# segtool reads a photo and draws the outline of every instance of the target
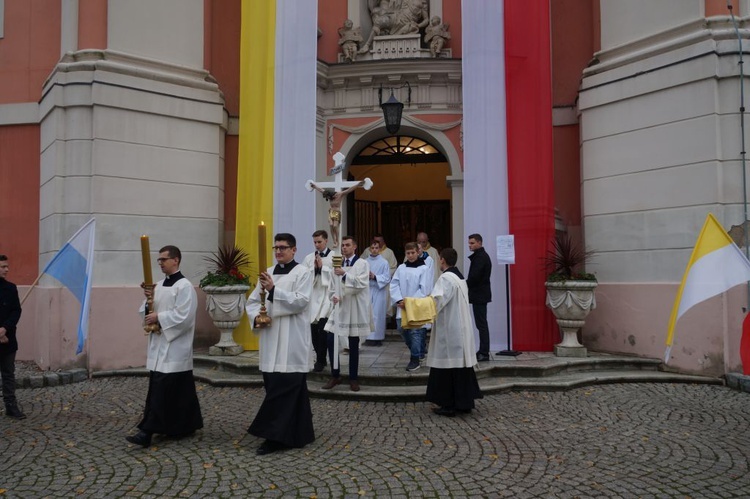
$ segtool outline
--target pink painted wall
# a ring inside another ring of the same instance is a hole
[[[382,117],[367,117],[363,118],[340,118],[327,120],[326,133],[328,133],[328,125],[332,124],[336,124],[349,127],[358,127],[376,121]],[[452,114],[411,114],[409,115],[421,120],[437,124],[454,122],[459,119],[460,115]],[[460,146],[461,134],[460,125],[443,132],[448,139],[458,155],[462,171],[463,169],[463,152]],[[334,129],[332,151],[339,151],[341,147],[351,134],[343,130],[338,129]],[[334,164],[332,157],[332,153],[327,152],[327,162],[330,169]]]
[[[142,328],[138,311],[143,299],[142,290],[136,287],[92,288],[89,340],[81,355],[76,355],[77,334],[80,306],[74,297],[65,290],[58,288],[41,288],[34,290],[23,307],[23,312],[18,327],[19,349],[17,356],[18,360],[33,360],[44,369],[65,369],[90,366],[93,371],[145,366],[147,339]],[[205,309],[205,294],[197,287],[198,305],[195,346],[206,347],[219,341],[219,332],[213,324]],[[22,297],[28,288],[23,286],[19,291]]]
[[[588,348],[599,351],[663,359],[669,318],[678,285],[657,283],[613,284],[600,283],[596,291],[597,308],[588,316],[582,335],[583,344]],[[717,376],[730,372],[741,372],[741,364],[738,352],[743,318],[742,307],[746,299],[746,289],[742,286],[737,286],[728,293],[708,300],[690,309],[677,323],[669,368],[699,374]]]
[[[39,183],[40,179],[39,132],[39,125],[18,125],[0,127],[0,227],[6,229],[0,239],[0,253],[9,256],[11,268],[8,279],[17,284],[31,284],[38,274],[39,220]]]
[[[318,59],[330,64],[337,63],[340,50],[338,43],[339,37],[338,30],[347,18],[347,0],[318,0],[318,26],[322,33],[321,37],[318,40]]]
[[[61,30],[60,29],[61,11],[60,2],[51,2],[44,0],[5,0],[4,38],[0,42],[0,103],[37,102],[40,98],[43,83],[59,59]]]
[[[100,0],[79,0],[78,5],[78,46],[79,50],[88,49],[103,49],[107,48],[108,3]]]
[[[730,14],[727,8],[727,0],[705,0],[705,17],[718,16],[725,16]],[[739,0],[730,0],[733,7],[733,12],[735,16],[740,16]]]

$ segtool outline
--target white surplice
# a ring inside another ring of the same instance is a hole
[[[146,366],[149,370],[164,373],[174,373],[193,370],[193,345],[197,304],[197,296],[192,284],[184,276],[169,287],[163,287],[164,279],[158,282],[154,290],[154,310],[158,315],[158,320],[161,327],[161,333],[153,333],[149,335]],[[145,310],[145,300],[140,309],[142,315]]]
[[[452,272],[443,272],[435,285],[431,295],[436,301],[437,317],[432,330],[426,362],[428,366],[445,369],[472,367],[477,364],[475,344],[471,315],[471,310],[468,299],[468,289],[465,281]]]
[[[329,297],[339,296],[340,300],[335,306],[324,329],[338,336],[355,336],[366,337],[372,330],[372,308],[369,284],[369,275],[370,269],[366,260],[362,258],[357,258],[350,267],[344,267],[346,274],[333,280],[329,289]]]
[[[328,318],[332,309],[332,304],[329,298],[328,291],[333,275],[333,271],[332,260],[333,252],[329,251],[325,257],[321,257],[323,263],[319,274],[315,274],[315,259],[316,253],[314,252],[306,256],[302,264],[313,273],[313,287],[311,300],[309,308],[310,314],[310,323],[316,323],[322,318]]]
[[[308,308],[312,293],[313,275],[305,265],[298,264],[287,274],[273,274],[274,266],[267,269],[274,282],[273,301],[266,298],[267,315],[272,318],[271,327],[253,330],[259,335],[259,367],[261,372],[310,372],[311,335]],[[260,283],[258,283],[249,298],[246,307],[247,315],[252,325],[260,310]]]
[[[385,339],[386,316],[386,312],[388,305],[388,288],[391,278],[389,263],[380,255],[375,256],[370,255],[367,260],[370,267],[370,272],[374,274],[375,278],[370,280],[369,283],[372,306],[374,327],[373,331],[367,338],[367,340],[381,341]]]

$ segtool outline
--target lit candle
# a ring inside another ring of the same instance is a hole
[[[141,244],[143,267],[144,282],[147,286],[153,284],[152,270],[150,258],[150,254],[149,239],[147,235],[141,235]]]
[[[262,220],[261,223],[258,227],[258,234],[259,256],[259,274],[266,271],[267,259],[267,246],[266,227]]]

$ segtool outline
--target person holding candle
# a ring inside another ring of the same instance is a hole
[[[150,446],[153,434],[157,433],[173,437],[188,436],[204,426],[193,375],[193,342],[196,318],[197,296],[193,286],[180,272],[181,253],[178,247],[169,245],[160,249],[157,261],[166,278],[158,282],[155,287],[143,285],[144,293],[147,299],[153,297],[153,310],[146,310],[146,300],[142,305],[140,311],[144,318],[145,324],[157,326],[149,336],[147,355],[147,367],[150,371],[149,386],[143,417],[138,426],[139,432],[126,438],[128,442],[145,447]]]
[[[313,273],[304,265],[299,265],[294,259],[296,251],[296,238],[290,233],[275,234],[273,249],[277,264],[260,273],[258,283],[247,301],[246,309],[249,320],[259,337],[259,368],[262,373],[266,395],[252,423],[248,429],[248,433],[266,439],[255,452],[260,456],[289,448],[301,448],[315,440],[310,402],[306,381],[306,376],[310,369],[311,337],[309,330],[309,305],[313,291]],[[272,319],[269,327],[260,327],[257,321],[261,308],[261,289],[267,293],[266,303],[267,315]]]

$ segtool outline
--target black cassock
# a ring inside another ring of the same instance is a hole
[[[149,387],[144,410],[144,417],[137,427],[142,431],[172,436],[188,435],[199,429],[203,428],[203,421],[192,370],[174,373],[164,373],[156,371],[150,371]],[[184,276],[178,272],[164,280],[163,286],[168,288]]]
[[[263,378],[266,395],[252,423],[248,429],[248,433],[271,441],[280,443],[288,447],[299,448],[315,440],[312,418],[312,414],[306,381],[307,373],[293,372],[288,373],[272,372],[263,372]],[[277,264],[272,274],[277,275],[288,274],[297,263],[291,262],[283,266]],[[273,299],[271,294],[268,299]]]

